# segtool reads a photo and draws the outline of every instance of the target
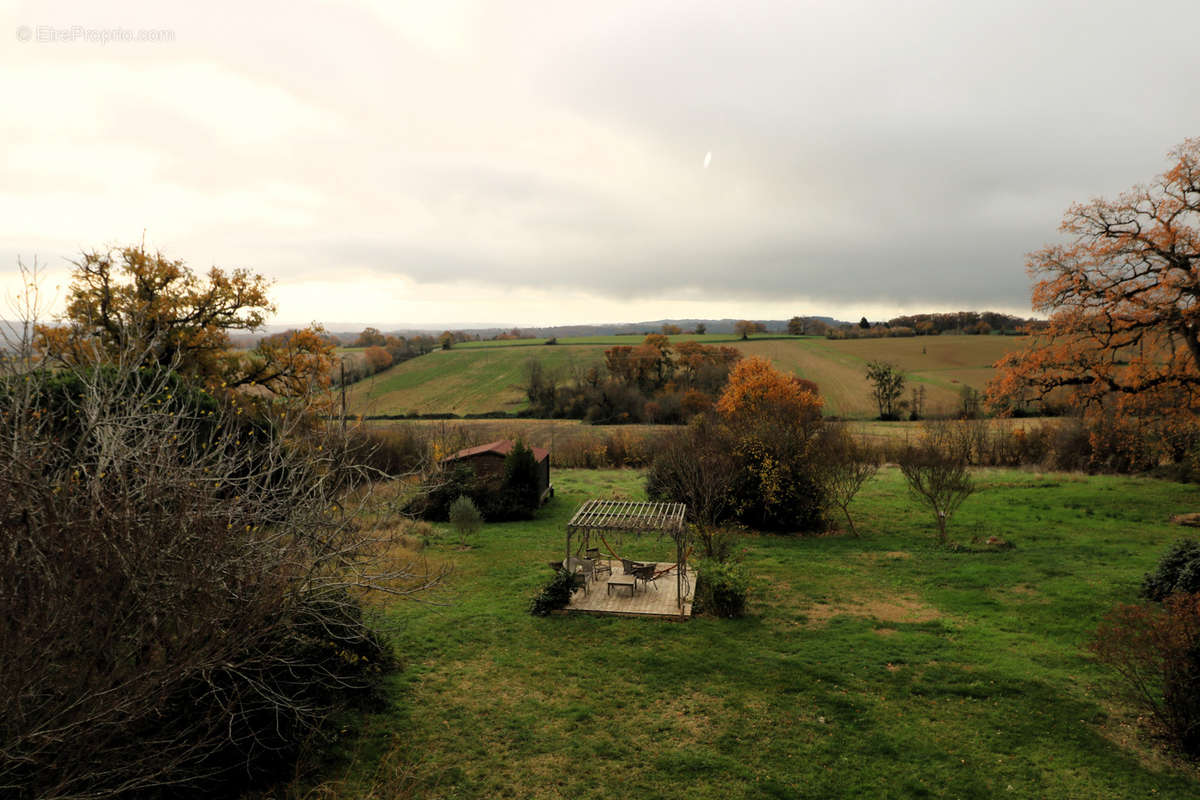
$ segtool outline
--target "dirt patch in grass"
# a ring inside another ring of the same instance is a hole
[[[891,636],[897,633],[897,629],[889,627],[882,627],[880,628],[876,628],[873,632],[878,635],[886,637]]]
[[[883,560],[904,560],[912,558],[911,553],[904,551],[887,551],[885,552],[868,552],[860,553],[859,557],[872,562],[877,562]]]
[[[991,594],[1004,602],[1017,603],[1024,603],[1047,604],[1051,602],[1050,598],[1045,597],[1042,592],[1029,584],[1018,584],[1012,586],[995,588],[990,590]]]
[[[933,621],[943,616],[940,611],[912,596],[896,595],[895,596],[866,599],[846,599],[831,603],[817,603],[802,611],[807,620],[807,627],[813,628],[825,626],[833,618],[844,615],[874,619],[886,623],[917,623]]]

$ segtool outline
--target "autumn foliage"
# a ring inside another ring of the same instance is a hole
[[[717,410],[728,419],[750,419],[768,417],[803,425],[819,418],[823,402],[814,383],[777,371],[769,361],[759,356],[740,361],[731,371],[727,385],[716,405]]]
[[[663,440],[648,474],[647,492],[652,498],[686,503],[693,507],[696,523],[708,528],[732,518],[758,529],[796,532],[823,528],[824,486],[819,473],[821,461],[819,439],[822,402],[814,383],[776,370],[766,359],[750,358],[736,363],[713,413],[693,419],[687,432]]]
[[[1104,412],[1113,420],[1155,420],[1155,436],[1194,438],[1196,410],[1200,410],[1200,138],[1184,140],[1171,154],[1174,164],[1150,185],[1136,187],[1113,200],[1098,199],[1069,208],[1060,229],[1073,238],[1068,244],[1051,245],[1031,254],[1027,267],[1034,278],[1033,307],[1051,315],[1046,328],[1025,347],[997,362],[998,376],[988,385],[987,398],[996,410],[1015,411],[1034,403],[1071,405],[1093,418]],[[1112,447],[1134,446],[1143,433],[1123,424],[1107,427]]]
[[[1200,755],[1200,594],[1175,594],[1165,599],[1161,605],[1122,605],[1113,610],[1100,624],[1090,648],[1098,658],[1116,671],[1129,698],[1144,710],[1157,731],[1185,753],[1192,756]]]
[[[537,361],[531,361],[527,369],[527,394],[535,413],[550,417],[582,418],[589,422],[605,424],[647,422],[671,424],[682,423],[711,407],[724,387],[731,368],[742,356],[737,349],[725,346],[710,346],[695,342],[683,342],[673,346],[665,334],[649,334],[639,345],[616,345],[604,351],[604,364],[581,371],[572,383],[562,384]]]
[[[229,332],[260,330],[275,307],[268,297],[269,280],[242,268],[226,272],[214,266],[204,278],[197,275],[182,261],[147,251],[144,246],[130,246],[116,250],[87,252],[75,263],[64,316],[58,325],[39,325],[37,343],[40,352],[66,366],[81,366],[114,359],[129,352],[213,389],[258,385],[278,394],[297,396],[329,383],[333,349],[319,326],[264,339],[249,355],[234,352]]]

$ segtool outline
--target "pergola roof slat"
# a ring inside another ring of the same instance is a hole
[[[685,524],[686,505],[677,503],[625,501],[619,500],[589,500],[579,508],[567,526],[570,530],[640,531],[673,533],[682,530]]]

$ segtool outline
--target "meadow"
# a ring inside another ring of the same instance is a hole
[[[927,337],[833,340],[817,337],[754,336],[745,342],[725,334],[671,336],[672,341],[694,340],[737,347],[742,353],[769,358],[777,367],[816,382],[826,400],[826,413],[854,419],[868,419],[878,415],[863,371],[868,360],[885,360],[897,363],[907,372],[910,387],[925,386],[928,413],[955,409],[963,386],[981,390],[992,374],[992,363],[1025,341],[1020,337],[948,335]],[[413,413],[457,413],[516,412],[528,406],[524,391],[526,363],[532,358],[542,360],[544,367],[566,379],[602,362],[604,349],[615,344],[638,344],[642,337],[616,336],[561,339],[557,345],[545,345],[542,340],[517,340],[465,343],[404,362],[349,387],[349,408],[353,414],[386,415]]]
[[[297,782],[296,793],[326,798],[601,798],[614,794],[667,798],[1054,797],[1093,798],[1200,796],[1197,769],[1162,754],[1128,704],[1113,693],[1112,677],[1085,649],[1098,620],[1114,604],[1134,600],[1140,578],[1180,531],[1167,516],[1200,506],[1200,488],[1140,478],[1002,470],[978,470],[979,489],[953,520],[950,536],[964,546],[957,550],[935,547],[931,520],[908,500],[900,474],[884,468],[853,506],[862,537],[743,535],[739,555],[755,579],[748,617],[736,621],[699,616],[684,623],[605,617],[530,617],[527,600],[549,577],[546,561],[560,556],[564,524],[579,503],[593,496],[641,498],[640,472],[555,470],[556,498],[531,522],[488,525],[465,550],[441,527],[419,526],[426,558],[454,569],[443,586],[420,602],[382,604],[376,612],[405,663],[388,683],[391,707],[347,724],[339,760],[320,786]],[[669,545],[652,538],[623,546],[634,558],[662,556]],[[1004,551],[973,543],[993,535],[1014,544]]]

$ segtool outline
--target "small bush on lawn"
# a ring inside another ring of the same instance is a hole
[[[1161,606],[1145,605],[1126,605],[1117,607],[1102,622],[1091,645],[1098,658],[1115,669],[1129,697],[1147,712],[1156,729],[1184,753],[1190,756],[1200,755],[1200,594],[1175,594],[1166,598]]]
[[[483,518],[479,510],[471,499],[464,495],[460,495],[451,505],[448,513],[449,521],[459,538],[461,544],[465,544],[482,528]]]
[[[565,608],[568,604],[575,587],[575,576],[564,570],[559,570],[551,581],[530,601],[530,613],[536,616],[545,616],[555,610]]]
[[[705,559],[699,563],[695,598],[701,612],[727,618],[744,616],[749,588],[749,577],[742,565],[732,562],[722,562]]]
[[[1181,538],[1172,545],[1159,562],[1155,570],[1145,575],[1140,591],[1140,596],[1159,603],[1172,594],[1179,593],[1191,594],[1200,592],[1200,541],[1186,538]]]

